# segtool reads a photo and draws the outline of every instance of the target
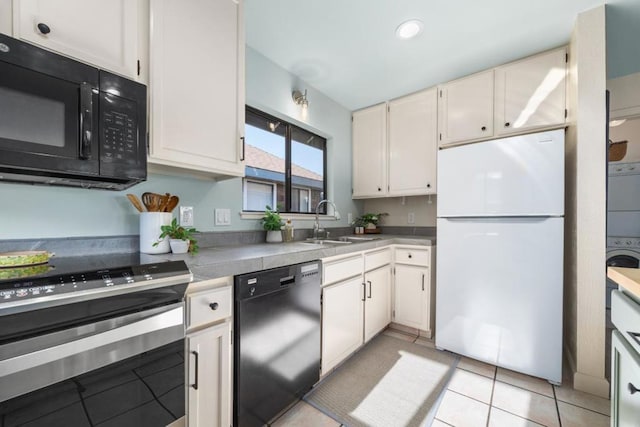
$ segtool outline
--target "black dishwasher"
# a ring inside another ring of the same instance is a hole
[[[319,381],[320,361],[320,337],[321,293],[320,260],[242,275],[235,277],[234,348],[234,427],[262,426],[266,424],[310,390]]]

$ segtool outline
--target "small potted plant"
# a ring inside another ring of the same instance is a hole
[[[192,235],[198,231],[194,228],[185,228],[178,225],[176,217],[172,221],[169,225],[161,225],[161,233],[158,239],[161,240],[168,236],[170,246],[173,253],[185,253],[196,254],[199,249],[197,242]],[[157,246],[160,242],[156,242],[153,246]]]
[[[370,213],[365,213],[354,221],[357,225],[365,228],[365,232],[369,232],[374,233],[377,231],[377,226],[382,216],[388,215],[388,213],[376,213],[378,214]]]
[[[262,219],[262,223],[263,229],[267,231],[266,241],[270,243],[282,242],[282,234],[281,229],[283,225],[283,221],[280,215],[277,210],[272,209],[270,206],[266,206],[264,217]]]

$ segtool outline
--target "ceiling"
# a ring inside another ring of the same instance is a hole
[[[504,0],[245,0],[246,41],[249,46],[348,109],[353,110],[381,102],[539,52],[568,43],[576,15],[601,4],[605,0],[538,0],[534,1]],[[405,41],[395,38],[395,29],[401,22],[414,18],[421,19],[425,29],[417,38]]]

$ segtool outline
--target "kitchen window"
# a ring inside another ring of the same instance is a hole
[[[315,213],[315,207],[321,199],[326,198],[326,139],[294,125],[247,106],[245,125],[245,177],[243,181],[243,211],[248,212],[263,212],[266,206],[278,207],[280,212],[291,213]],[[326,213],[326,205],[322,205],[321,213]]]

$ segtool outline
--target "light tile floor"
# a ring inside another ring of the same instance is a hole
[[[566,378],[562,386],[553,386],[546,381],[462,357],[437,408],[436,416],[432,426],[437,427],[524,427],[535,426],[572,427],[609,427],[610,400],[573,390]],[[299,402],[272,425],[276,427],[339,427],[339,423],[305,402]],[[434,347],[433,341],[388,328],[384,334],[425,346]]]

